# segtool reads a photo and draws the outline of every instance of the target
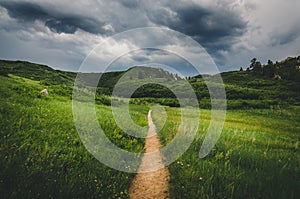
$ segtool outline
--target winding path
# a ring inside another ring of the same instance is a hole
[[[163,157],[161,153],[155,153],[158,155],[152,156],[147,156],[147,153],[155,152],[162,146],[156,132],[156,129],[151,117],[151,109],[148,114],[148,122],[149,128],[146,140],[145,141],[145,148],[146,152],[143,158],[140,166],[139,171],[133,181],[129,190],[129,195],[131,199],[169,199],[169,189],[168,185],[169,177],[169,172],[167,168],[162,166]],[[158,167],[162,167],[163,168],[156,171],[148,172],[144,172],[149,170],[149,168]]]

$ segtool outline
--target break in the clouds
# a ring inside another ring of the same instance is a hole
[[[300,54],[300,27],[298,21],[300,17],[298,10],[300,4],[299,0],[268,0],[264,1],[256,0],[178,0],[170,1],[130,0],[112,1],[96,0],[88,1],[80,0],[76,1],[66,0],[25,0],[21,1],[0,1],[0,59],[18,59],[47,64],[56,68],[68,70],[76,70],[84,59],[94,47],[112,35],[135,28],[144,27],[156,27],[169,28],[189,36],[201,44],[212,57],[222,71],[237,69],[241,66],[247,66],[251,58],[256,57],[263,62],[269,59],[279,60],[288,56],[295,56]],[[136,37],[137,41],[127,40],[118,43],[120,49],[129,49],[136,46],[135,42],[142,42],[146,45],[150,43],[161,46],[173,44],[181,46],[176,50],[185,56],[195,57],[200,54],[182,41],[170,41],[172,37],[159,38],[147,34],[147,39],[141,39],[144,35]],[[165,64],[176,66],[176,68],[182,67],[188,76],[187,66],[181,60],[170,57],[168,53],[159,52],[159,54],[142,50],[139,54],[135,52],[123,59],[122,64],[138,63],[142,64],[163,60]],[[101,68],[101,60],[107,55],[102,55],[99,62]]]

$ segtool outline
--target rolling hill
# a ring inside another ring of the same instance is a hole
[[[290,104],[293,105],[298,105],[300,100],[300,56],[295,58],[288,58],[280,62],[273,63],[269,61],[267,65],[262,65],[257,69],[255,66],[244,71],[234,71],[221,73],[222,78],[225,86],[228,103],[228,108],[270,108],[270,107]],[[151,83],[142,86],[133,93],[132,97],[137,99],[132,100],[132,103],[159,103],[171,106],[179,106],[178,102],[172,90],[175,87],[183,98],[189,98],[184,85],[185,80],[177,75],[168,72],[161,69],[137,66],[125,71],[103,73],[98,84],[97,92],[98,96],[111,95],[116,84],[122,77],[122,83],[118,84],[119,88],[122,92],[118,93],[119,97],[125,97],[128,85],[137,86],[146,80]],[[9,74],[33,80],[39,82],[41,86],[48,87],[58,94],[71,96],[76,73],[72,72],[56,70],[44,65],[20,61],[14,61],[0,60],[0,75],[8,77]],[[205,74],[205,80],[201,75],[197,76],[186,78],[195,91],[199,101],[200,107],[206,108],[210,108],[210,96],[206,84],[209,82],[213,83],[216,77]],[[100,75],[95,73],[87,74],[90,78],[85,78],[85,85],[91,85],[91,81]],[[156,83],[162,83],[169,87],[159,85]],[[151,81],[152,78],[159,81]],[[218,83],[214,86],[218,87]]]

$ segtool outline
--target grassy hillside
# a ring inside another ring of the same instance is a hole
[[[300,57],[296,58],[288,58],[283,61],[269,64],[261,67],[259,71],[256,69],[250,69],[243,71],[224,72],[221,75],[225,84],[226,93],[228,101],[228,109],[266,108],[291,105],[298,105],[300,100],[300,66]],[[141,87],[134,92],[132,98],[142,98],[130,101],[135,104],[156,103],[171,106],[180,106],[172,90],[176,88],[179,94],[183,98],[190,98],[184,85],[184,80],[175,75],[160,69],[141,67],[135,67],[127,71],[117,72],[110,72],[102,74],[98,85],[97,92],[98,96],[107,95],[111,95],[115,85],[124,74],[131,74],[122,79],[122,83],[119,87],[119,97],[126,96],[128,85],[133,86],[141,83],[154,77],[159,78],[161,83],[166,83],[171,89],[164,86],[157,85],[158,82],[149,83]],[[72,72],[54,70],[47,66],[18,61],[0,61],[0,75],[4,76],[11,74],[33,80],[39,81],[40,85],[50,87],[54,92],[67,93],[71,97],[72,86],[76,76],[76,74]],[[188,78],[188,82],[192,85],[199,100],[200,107],[205,108],[211,108],[210,96],[204,79],[200,76],[197,76]],[[99,74],[91,73],[84,84],[90,85],[92,80]],[[214,82],[214,76],[204,75],[207,82]],[[104,100],[105,105],[109,103]],[[153,77],[148,77],[150,73]]]
[[[5,76],[9,74],[11,74],[33,80],[40,81],[41,81],[41,84],[49,85],[52,84],[61,84],[72,85],[76,76],[76,74],[72,72],[70,72],[55,70],[47,66],[28,62],[18,61],[12,61],[0,60],[0,74]]]

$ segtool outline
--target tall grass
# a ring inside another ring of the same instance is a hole
[[[299,134],[300,126],[299,107],[294,107],[287,110],[270,110],[228,111],[225,126],[218,142],[208,156],[203,159],[198,158],[198,154],[210,121],[210,111],[206,110],[201,110],[201,118],[198,133],[195,140],[185,154],[175,162],[169,166],[170,172],[170,188],[171,198],[298,198],[300,193],[298,188],[300,184],[299,181],[300,172],[299,165],[300,161],[299,144],[300,138]],[[174,136],[180,122],[180,113],[179,109],[173,108],[167,108],[168,117],[167,121],[159,135],[163,144],[167,144]],[[160,127],[160,115],[153,111],[154,122]]]
[[[1,85],[0,88],[0,163],[0,198],[7,198],[109,198],[128,198],[128,188],[134,175],[114,170],[109,168],[96,160],[92,155],[88,153],[81,141],[73,123],[72,108],[71,100],[67,97],[61,96],[56,94],[53,87],[48,88],[50,95],[45,97],[38,93],[43,87],[38,81],[34,81],[23,78],[0,76]],[[110,108],[102,105],[97,105],[98,119],[108,137],[120,147],[140,153],[143,149],[143,141],[126,136],[122,130],[118,128],[112,117]],[[147,109],[132,106],[130,110],[135,121],[143,126],[146,122]]]

